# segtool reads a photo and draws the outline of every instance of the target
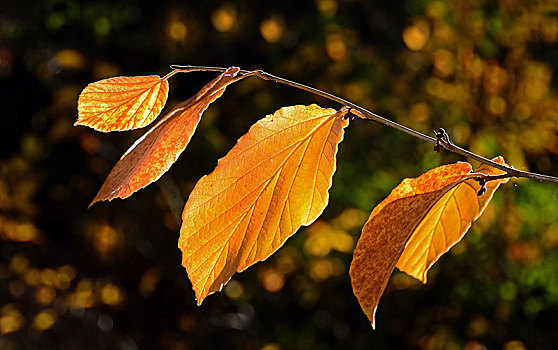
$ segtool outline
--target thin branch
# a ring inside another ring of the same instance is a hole
[[[350,107],[352,112],[362,119],[374,121],[399,130],[424,141],[439,145],[449,151],[475,160],[506,172],[505,177],[518,177],[529,178],[537,180],[558,183],[558,178],[552,176],[518,170],[512,167],[505,166],[460,147],[451,142],[448,135],[444,133],[444,137],[440,138],[434,138],[385,118],[362,107],[337,96],[321,90],[279,77],[260,70],[240,70],[238,79],[248,76],[256,76],[264,80],[272,81],[300,89],[328,99],[346,106]],[[170,67],[178,72],[207,71],[224,72],[227,68],[220,67],[171,65]]]

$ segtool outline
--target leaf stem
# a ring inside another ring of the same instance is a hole
[[[452,143],[447,135],[440,139],[429,136],[410,128],[383,117],[349,101],[327,92],[296,82],[270,74],[261,70],[240,70],[238,79],[248,76],[256,76],[263,80],[272,81],[303,90],[349,107],[354,114],[360,118],[363,119],[377,122],[396,129],[422,140],[428,142],[441,145],[445,149],[449,151],[475,160],[506,172],[505,177],[527,178],[549,182],[558,183],[558,177],[518,170],[512,167],[505,166],[470,151],[462,148]],[[227,68],[220,67],[180,65],[171,65],[170,68],[177,72],[207,71],[224,72]]]

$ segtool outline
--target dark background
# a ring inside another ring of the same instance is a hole
[[[380,303],[374,332],[352,293],[348,272],[352,251],[368,213],[405,177],[414,177],[435,166],[465,159],[452,154],[432,152],[432,146],[395,130],[359,120],[352,121],[340,146],[329,206],[314,225],[300,230],[272,257],[233,277],[223,292],[212,295],[198,308],[177,247],[181,206],[198,179],[209,172],[252,123],[284,105],[316,103],[337,108],[341,106],[292,88],[251,78],[232,86],[209,108],[188,148],[164,178],[128,198],[86,208],[115,162],[144,130],[103,134],[82,126],[74,127],[78,93],[90,82],[117,75],[167,74],[170,64],[215,65],[259,69],[329,91],[424,133],[443,126],[454,142],[488,158],[500,154],[514,167],[558,176],[558,101],[556,72],[558,61],[558,7],[554,1],[428,1],[424,0],[398,1],[319,0],[313,1],[159,1],[155,2],[54,0],[50,1],[2,1],[0,9],[0,349],[181,349],[228,348],[251,349],[328,349],[409,348],[432,349],[558,349],[558,185],[515,179],[504,185],[464,239],[432,268],[425,286],[396,270]],[[173,76],[167,109],[197,92],[215,73],[195,73]]]

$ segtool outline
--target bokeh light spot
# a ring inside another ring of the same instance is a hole
[[[171,40],[182,43],[186,40],[188,32],[188,29],[185,23],[177,19],[172,19],[167,25],[167,29],[166,31],[167,35]]]
[[[268,266],[261,269],[258,274],[262,285],[264,289],[270,292],[274,293],[279,291],[283,288],[285,281],[284,275],[283,275],[271,267]]]
[[[415,23],[405,28],[402,35],[402,38],[405,44],[410,50],[415,51],[422,50],[427,45],[430,38],[430,28],[429,23],[425,20],[421,19],[416,21]]]
[[[46,309],[37,314],[34,318],[32,322],[32,327],[40,331],[44,331],[50,329],[56,322],[58,317],[55,311],[51,309]]]
[[[6,334],[15,332],[19,330],[24,326],[25,320],[21,313],[17,309],[13,304],[3,305],[0,311],[0,334]]]
[[[101,299],[103,303],[112,306],[118,306],[123,302],[124,298],[124,293],[122,289],[118,286],[112,283],[108,283],[102,288],[100,293]]]
[[[234,280],[231,280],[225,287],[224,291],[227,296],[231,299],[236,299],[240,298],[243,294],[244,293],[244,289],[243,285],[239,282]]]
[[[158,269],[153,267],[147,270],[141,277],[138,289],[140,294],[144,297],[151,295],[155,290],[161,278],[161,273]]]
[[[51,304],[52,304],[56,297],[56,291],[52,288],[45,286],[41,286],[36,289],[35,296],[36,302],[43,306],[47,306]]]
[[[330,16],[335,14],[337,11],[338,5],[336,0],[316,0],[316,6],[317,8],[322,14]]]
[[[332,60],[337,61],[341,61],[346,59],[348,55],[348,50],[347,46],[341,35],[336,34],[332,34],[327,37],[326,42],[326,50],[328,55]]]
[[[284,30],[284,26],[283,21],[275,17],[271,17],[262,21],[260,25],[260,33],[265,40],[270,43],[275,43],[279,42],[282,38]]]
[[[215,29],[220,32],[228,32],[232,30],[235,26],[238,20],[238,15],[237,11],[233,6],[229,5],[225,5],[213,11],[211,15],[211,22]]]

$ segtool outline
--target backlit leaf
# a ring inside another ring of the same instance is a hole
[[[202,114],[210,104],[223,94],[225,87],[233,81],[240,69],[236,67],[231,67],[205,86],[194,96],[176,107],[134,143],[126,152],[113,168],[91,204],[98,201],[111,200],[117,197],[126,198],[136,191],[155,181],[167,171],[187,146],[201,118]]]
[[[220,290],[235,272],[242,271],[251,265],[268,257],[280,247],[302,225],[309,225],[321,214],[328,201],[328,193],[335,170],[337,146],[342,139],[348,120],[344,119],[345,110],[323,109],[315,105],[285,107],[257,122],[250,129],[218,164],[214,171],[200,180],[192,191],[183,211],[179,246],[183,253],[183,264],[192,283],[199,306],[207,295]]]
[[[508,178],[491,181],[486,184],[486,192],[480,196],[476,195],[481,187],[477,181],[470,179],[460,183],[447,192],[432,208],[414,231],[405,248],[397,264],[398,269],[426,283],[427,271],[441,256],[462,239],[472,224],[482,213],[500,184],[508,182]],[[486,165],[483,165],[474,172],[489,175],[500,175],[506,172]],[[502,157],[492,159],[500,164],[506,165]]]
[[[78,100],[78,119],[74,125],[85,125],[102,132],[130,130],[143,127],[151,123],[160,113],[166,102],[168,94],[168,82],[166,77],[162,78],[158,76],[153,75],[149,76],[117,77],[102,80],[89,84],[81,93]]]
[[[455,164],[437,167],[414,179],[405,179],[374,209],[365,225],[353,255],[350,271],[351,280],[353,291],[365,313],[374,327],[374,316],[380,298],[388,282],[390,276],[412,235],[425,219],[434,228],[451,221],[451,215],[456,213],[457,209],[446,205],[449,214],[439,224],[436,220],[436,205],[441,201],[441,206],[448,201],[444,195],[457,195],[459,210],[464,206],[462,215],[473,211],[468,208],[477,205],[483,209],[498,185],[489,189],[483,196],[488,196],[479,203],[476,191],[469,191],[465,182],[480,175],[471,172],[472,168],[469,163],[459,162]],[[461,220],[468,220],[463,216],[454,216],[455,221],[460,225],[451,224],[446,233],[449,237],[463,237]],[[478,214],[472,213],[471,222],[480,215],[481,209]],[[467,187],[460,190],[456,187],[462,184]],[[415,245],[420,245],[420,239],[418,235]],[[488,172],[486,168],[480,167],[480,171]],[[428,226],[423,226],[426,233]],[[457,233],[448,231],[456,229]],[[430,242],[424,242],[428,246]],[[429,218],[431,214],[433,219]]]

